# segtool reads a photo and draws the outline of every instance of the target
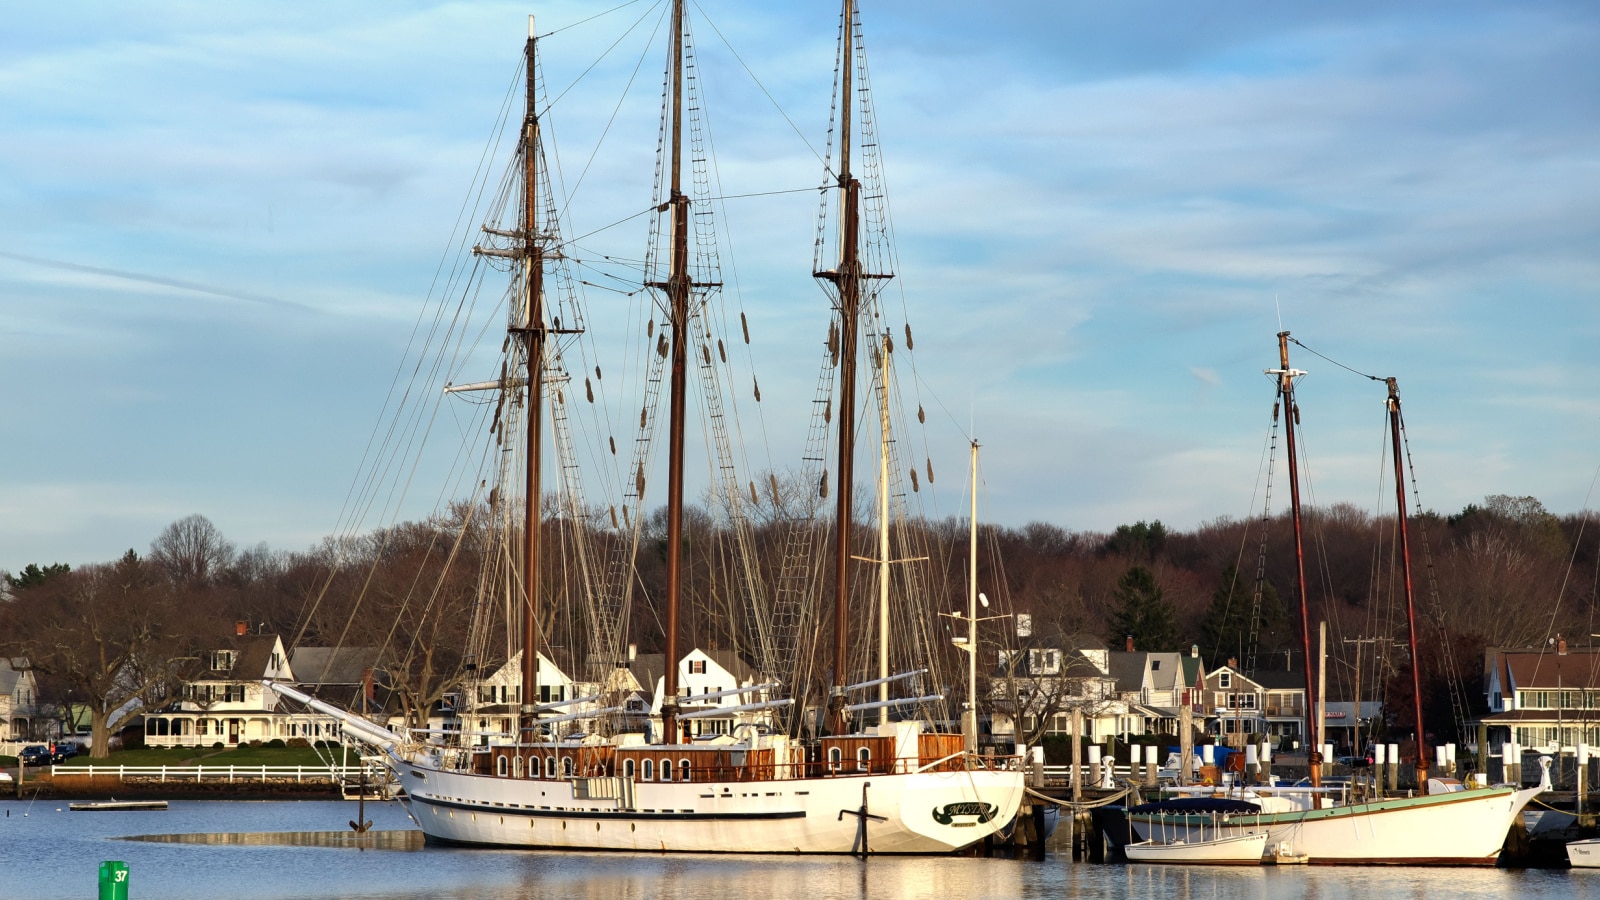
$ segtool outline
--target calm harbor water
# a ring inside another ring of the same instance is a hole
[[[238,833],[347,831],[357,804],[338,801],[256,802],[176,801],[164,812],[67,812],[65,802],[0,801],[0,898],[43,900],[95,897],[99,861],[122,860],[131,867],[131,898],[275,900],[355,900],[359,898],[486,898],[492,900],[679,898],[706,900],[956,897],[970,898],[1360,898],[1516,897],[1537,900],[1600,896],[1600,872],[1285,867],[1236,869],[1074,864],[1062,854],[1042,862],[969,859],[882,859],[680,856],[467,850],[426,847],[402,834],[383,834],[379,849],[241,840]],[[375,829],[406,830],[411,825],[399,804],[385,803],[366,806]],[[185,840],[122,840],[133,835],[222,835],[221,842]]]

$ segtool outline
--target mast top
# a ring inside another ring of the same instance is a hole
[[[528,17],[528,35],[529,39],[533,39],[536,37],[535,28],[535,17],[531,13]]]

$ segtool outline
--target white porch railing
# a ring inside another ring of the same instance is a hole
[[[238,765],[216,766],[135,766],[113,765],[72,765],[68,766],[51,766],[52,777],[71,776],[133,778],[155,778],[161,781],[264,781],[269,779],[336,782],[360,778],[363,767],[359,765],[337,766],[254,766]],[[369,780],[375,783],[386,777],[387,771],[379,767],[366,767]]]

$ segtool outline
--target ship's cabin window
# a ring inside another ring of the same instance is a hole
[[[842,748],[838,747],[830,747],[828,751],[829,771],[836,772],[841,769],[842,759]]]
[[[574,771],[574,764],[571,756],[564,756],[561,763],[563,776],[568,777],[572,776]]]
[[[496,774],[500,777],[505,777],[507,774],[507,757],[503,755],[496,758]]]
[[[643,780],[648,781],[654,780],[654,760],[646,758],[643,762]]]
[[[512,767],[512,771],[513,777],[521,778],[523,774],[523,759],[520,755],[513,758]]]
[[[870,765],[871,751],[869,747],[864,746],[857,749],[857,771],[869,771]]]
[[[556,776],[556,771],[557,761],[554,755],[545,757],[545,777],[553,780]]]
[[[690,781],[690,762],[688,758],[679,759],[679,766],[680,776],[683,781]]]
[[[634,759],[630,758],[624,760],[623,767],[624,777],[631,780],[635,777],[636,769],[636,763]]]
[[[669,759],[662,759],[660,767],[660,780],[664,782],[674,781],[673,761]]]

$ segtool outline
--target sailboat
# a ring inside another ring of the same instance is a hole
[[[1274,789],[1277,810],[1230,816],[1222,825],[1205,816],[1176,816],[1147,813],[1128,815],[1131,826],[1146,840],[1165,829],[1182,839],[1266,832],[1269,846],[1286,841],[1316,864],[1494,866],[1510,829],[1537,795],[1551,788],[1549,756],[1542,758],[1542,783],[1528,790],[1509,785],[1469,787],[1449,778],[1428,778],[1428,755],[1423,738],[1417,628],[1414,614],[1407,532],[1405,487],[1401,451],[1401,409],[1397,380],[1390,378],[1387,405],[1394,459],[1400,551],[1411,641],[1414,712],[1418,726],[1416,766],[1418,784],[1428,785],[1427,794],[1324,805],[1317,764],[1310,767],[1312,788],[1295,797],[1293,789]],[[1293,383],[1306,372],[1291,368],[1289,358],[1290,332],[1279,333],[1279,367],[1265,371],[1276,379],[1286,432],[1292,519],[1298,569],[1301,638],[1305,658],[1310,659],[1310,625],[1302,540],[1295,430],[1298,419]],[[1308,710],[1317,709],[1311,667],[1305,665]],[[1320,734],[1313,730],[1310,746],[1321,746]]]
[[[683,533],[686,384],[695,332],[692,293],[704,283],[690,262],[693,204],[681,185],[684,102],[684,0],[673,0],[662,149],[665,186],[655,211],[669,219],[662,234],[670,261],[661,279],[647,282],[668,315],[652,348],[670,366],[664,657],[658,732],[556,736],[555,725],[623,710],[572,700],[536,704],[540,649],[549,643],[540,626],[540,432],[550,340],[563,330],[544,308],[543,265],[560,254],[540,195],[541,127],[535,93],[538,42],[531,21],[525,55],[529,86],[521,138],[522,220],[513,231],[489,231],[513,242],[499,253],[514,260],[521,308],[508,331],[506,346],[521,350],[526,372],[506,371],[494,387],[521,392],[527,452],[518,598],[521,646],[521,685],[516,734],[451,743],[434,734],[392,731],[287,684],[268,683],[278,693],[340,720],[346,735],[376,748],[401,785],[412,816],[431,842],[495,847],[748,853],[927,854],[953,852],[982,841],[1013,822],[1026,788],[1017,760],[976,753],[976,716],[967,716],[967,735],[938,733],[918,718],[890,719],[889,711],[930,697],[889,698],[887,685],[916,680],[906,672],[848,685],[849,564],[853,485],[855,365],[862,281],[880,276],[864,270],[859,253],[861,186],[851,172],[848,110],[836,166],[841,222],[838,265],[814,273],[836,289],[841,372],[835,630],[826,730],[817,736],[747,729],[731,740],[694,741],[686,734],[694,703],[757,690],[750,687],[684,697],[678,678]],[[839,101],[849,109],[858,21],[854,0],[844,0]],[[783,686],[765,683],[758,698],[735,709],[776,708],[800,698],[767,696]],[[887,529],[887,470],[880,477],[880,533]],[[849,692],[879,687],[877,703],[848,703]],[[871,350],[886,369],[892,343],[887,336]],[[869,728],[850,715],[876,709],[879,721]],[[886,597],[881,597],[879,642],[887,642]],[[889,564],[887,538],[880,538],[880,565]],[[887,374],[879,388],[887,403]]]

